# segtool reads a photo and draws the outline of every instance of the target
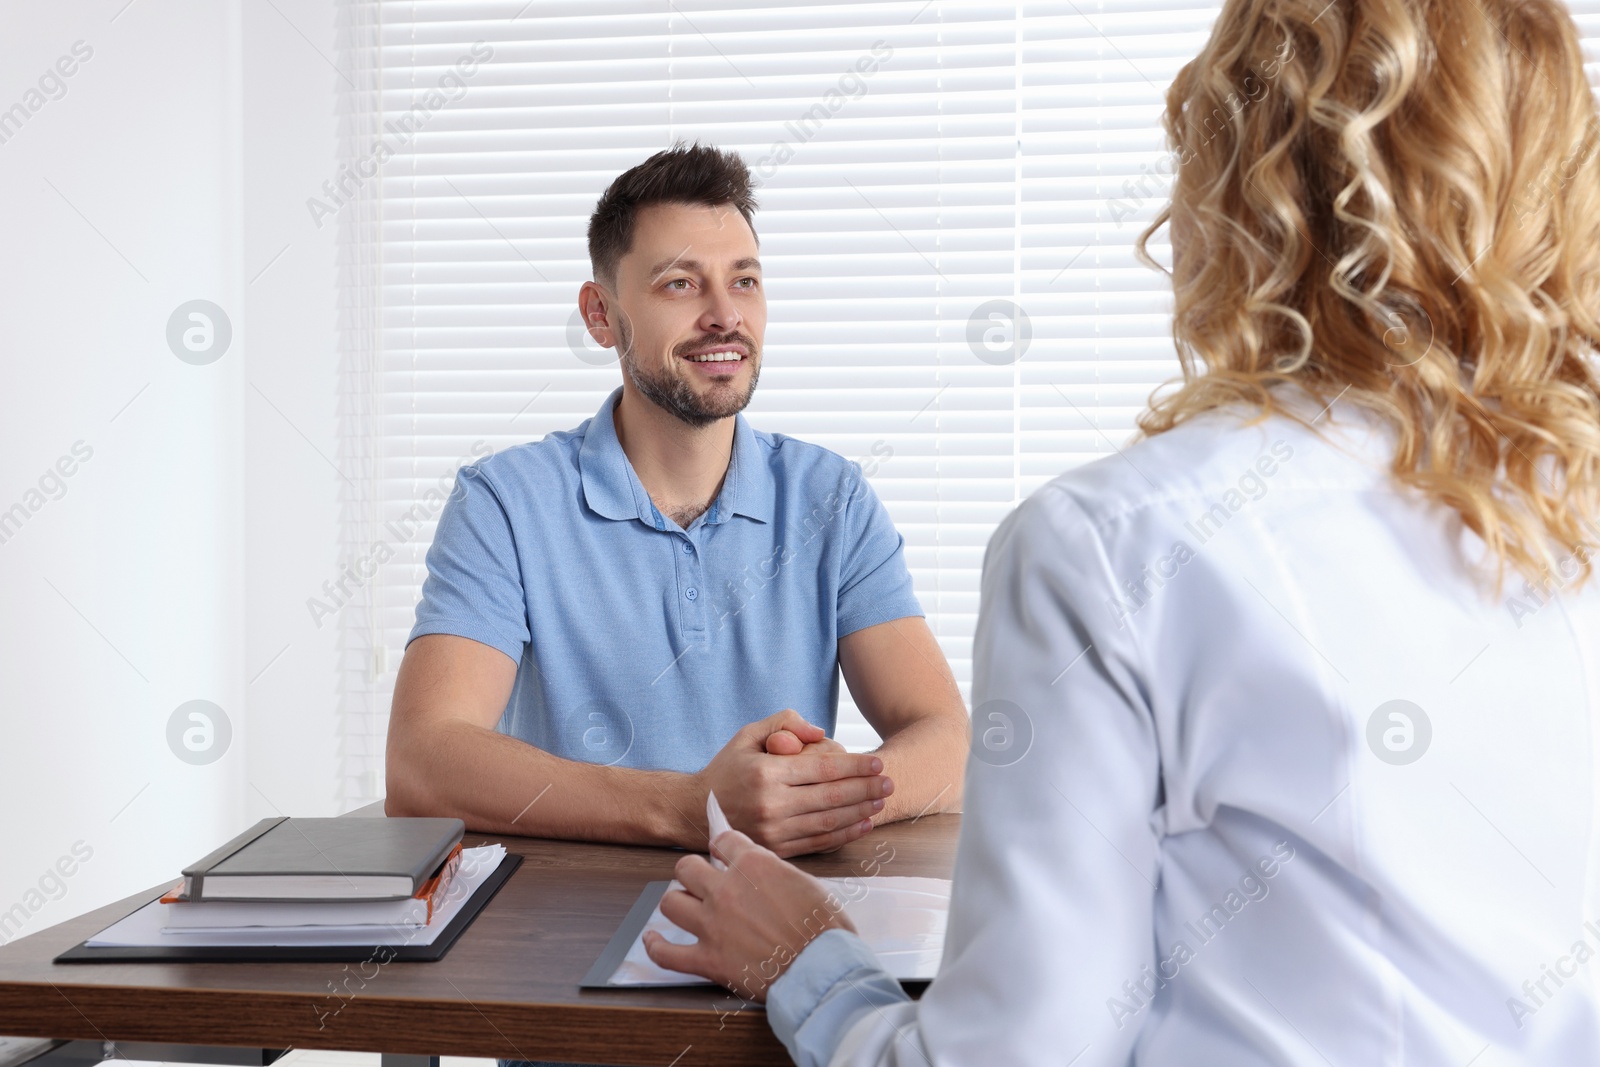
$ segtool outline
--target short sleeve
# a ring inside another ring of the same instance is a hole
[[[468,638],[495,648],[519,663],[530,637],[524,587],[509,516],[486,474],[476,465],[462,467],[443,509],[426,560],[427,574],[408,643],[426,634],[448,634]]]
[[[904,559],[904,539],[894,525],[882,503],[858,467],[853,463],[840,491],[845,495],[842,562],[837,609],[837,634],[840,638],[854,631],[894,619],[925,614],[915,594],[912,579]]]

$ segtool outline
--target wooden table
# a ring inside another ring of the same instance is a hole
[[[271,1062],[259,1051],[299,1048],[384,1052],[386,1062],[447,1055],[643,1065],[731,1065],[787,1063],[786,1053],[770,1032],[763,1010],[716,988],[579,990],[579,983],[648,881],[670,878],[680,851],[468,833],[465,845],[499,842],[524,858],[523,864],[441,961],[354,964],[256,963],[52,963],[51,959],[156,896],[167,883],[0,947],[0,1034],[102,1042],[235,1047],[255,1053],[229,1062]],[[834,854],[803,859],[798,864],[816,875],[837,877],[875,873],[951,877],[959,815],[934,815],[878,829]],[[382,814],[375,804],[358,814]]]

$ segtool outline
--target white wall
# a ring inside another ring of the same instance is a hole
[[[344,84],[334,67],[334,0],[244,0],[244,302],[251,329],[245,390],[246,657],[246,702],[249,724],[247,809],[252,819],[274,814],[333,815],[349,808],[338,795],[340,730],[337,718],[337,620],[317,628],[304,602],[339,573],[338,374],[334,219],[317,229],[305,204],[336,171],[335,95]]]
[[[333,71],[304,34],[331,55],[332,1],[178,0],[9,5],[0,11],[0,115],[20,103],[0,132],[0,201],[6,205],[5,241],[0,242],[0,515],[21,503],[0,538],[0,943],[43,927],[161,881],[264,813],[334,814],[336,731],[331,633],[311,628],[302,602],[335,568],[337,476],[317,454],[335,455],[332,227],[316,232],[302,205],[334,166]],[[179,305],[200,298],[220,305],[233,327],[228,351],[205,366],[179,360],[167,343],[168,319]],[[187,763],[168,745],[168,720],[181,703],[214,701],[231,725],[231,742],[214,763]],[[92,455],[58,485],[46,472],[77,444]],[[59,86],[48,75],[76,44],[87,57]]]

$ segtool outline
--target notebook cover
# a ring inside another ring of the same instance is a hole
[[[372,819],[279,817],[262,821],[182,871],[189,884],[185,899],[270,900],[382,900],[410,898],[466,833],[463,820],[451,818],[396,818]],[[230,896],[223,898],[207,897],[205,890],[207,876],[388,876],[408,879],[410,887],[403,893],[351,896],[313,897]]]
[[[210,870],[212,866],[240,850],[276,826],[286,821],[287,817],[281,816],[262,819],[181,872],[190,883],[193,892],[197,893],[204,873]]]
[[[382,952],[384,960],[433,961],[443,956],[522,862],[521,855],[507,854],[498,867],[478,888],[430,945],[323,946],[172,946],[114,946],[92,947],[83,942],[54,958],[55,963],[151,961],[235,962],[361,962],[376,959]]]
[[[413,896],[402,901],[378,901],[342,900],[331,902],[300,899],[277,900],[264,902],[233,899],[191,901],[182,895],[183,883],[179,882],[159,899],[162,904],[184,904],[186,909],[194,909],[192,913],[219,920],[230,915],[236,916],[256,905],[280,909],[309,907],[316,908],[324,907],[345,910],[352,906],[371,905],[392,906],[417,900],[425,901],[428,907],[425,922],[431,921],[436,903],[447,892],[460,865],[463,849],[459,841],[451,850],[442,864],[417,891]],[[305,924],[303,920],[282,925],[329,925],[324,920]],[[210,925],[223,926],[240,925],[235,922],[217,922]],[[206,923],[183,924],[183,928],[195,928]],[[375,918],[374,922],[394,920]]]

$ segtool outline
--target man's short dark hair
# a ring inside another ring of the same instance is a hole
[[[590,219],[588,229],[588,248],[595,280],[614,285],[618,263],[631,247],[638,209],[655,203],[703,204],[710,206],[733,204],[754,232],[752,216],[758,205],[751,192],[749,171],[739,154],[696,143],[687,147],[680,142],[619,175],[603,193]]]

